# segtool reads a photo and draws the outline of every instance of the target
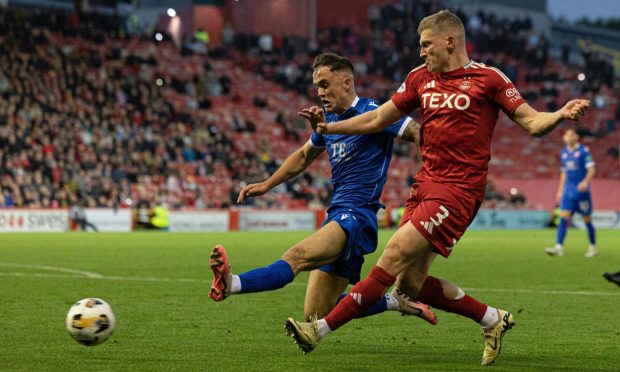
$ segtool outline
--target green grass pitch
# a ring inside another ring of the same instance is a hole
[[[95,371],[208,371],[225,370],[314,371],[345,370],[392,371],[402,370],[435,371],[478,369],[483,345],[478,324],[438,310],[439,324],[433,327],[414,317],[402,317],[393,312],[354,321],[326,338],[313,353],[303,356],[283,330],[286,316],[302,317],[306,275],[300,275],[290,286],[275,292],[236,296],[217,304],[207,297],[210,280],[208,257],[213,244],[222,243],[228,248],[232,266],[236,273],[273,262],[290,246],[309,233],[247,233],[237,232],[217,234],[169,234],[165,233],[0,235],[0,371],[90,370]],[[587,243],[584,231],[569,231],[564,258],[548,258],[541,249],[554,241],[554,230],[540,231],[468,231],[448,260],[437,258],[431,274],[452,280],[484,302],[513,311],[517,325],[506,336],[502,353],[493,368],[502,370],[617,370],[620,359],[620,289],[602,278],[603,271],[620,271],[620,231],[599,231],[600,256],[589,260],[583,257]],[[68,337],[63,320],[69,308],[78,298],[99,297],[111,303],[117,317],[116,331],[106,343],[90,348],[79,345]],[[377,254],[367,258],[364,277],[377,259]],[[382,231],[379,252],[392,232]]]

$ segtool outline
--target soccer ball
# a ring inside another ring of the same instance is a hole
[[[97,298],[87,298],[79,301],[70,308],[66,318],[66,323],[67,329],[71,337],[81,344],[88,346],[95,346],[105,341],[112,333],[115,327],[116,321],[114,314],[109,304],[102,300]]]

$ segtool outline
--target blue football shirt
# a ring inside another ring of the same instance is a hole
[[[574,195],[578,193],[577,186],[585,177],[587,173],[587,169],[595,165],[588,147],[579,144],[572,151],[565,147],[560,151],[561,169],[566,174],[566,180],[564,188],[564,194]],[[589,192],[589,189],[585,192]]]
[[[320,135],[313,131],[309,142],[314,148],[326,148],[332,168],[332,182],[334,190],[331,206],[345,206],[354,207],[371,205],[380,206],[380,197],[387,178],[387,172],[391,161],[394,137],[400,137],[404,131],[411,118],[407,116],[378,133],[359,135]],[[341,115],[333,114],[326,114],[326,119],[328,123],[344,120],[378,108],[379,104],[372,99],[356,97],[350,108]]]

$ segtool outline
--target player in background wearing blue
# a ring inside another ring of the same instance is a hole
[[[293,178],[303,172],[318,156],[327,151],[332,169],[332,180],[334,191],[327,218],[322,228],[286,251],[281,259],[266,267],[259,268],[237,275],[231,273],[226,250],[220,244],[213,249],[210,264],[214,277],[209,297],[216,301],[221,301],[233,294],[252,293],[280,289],[291,282],[300,271],[311,271],[305,297],[304,311],[306,318],[326,315],[338,302],[349,283],[354,284],[360,280],[360,271],[366,254],[376,251],[378,229],[376,213],[383,206],[379,201],[387,176],[387,171],[391,160],[394,137],[415,142],[419,134],[419,125],[410,118],[406,118],[378,133],[358,136],[320,135],[313,133],[309,141],[286,159],[279,169],[264,182],[249,185],[242,189],[237,201],[242,204],[247,198],[263,195],[276,186]],[[327,114],[318,119],[334,122],[355,116],[380,107],[375,101],[357,96],[354,84],[353,65],[348,59],[332,53],[325,53],[316,57],[314,64],[313,82]],[[416,315],[435,325],[436,315],[424,304],[414,301],[396,289],[380,299],[373,308],[360,316],[366,316],[389,310],[397,310],[406,315]],[[299,115],[308,120],[316,120],[316,115],[303,110]]]
[[[560,216],[555,247],[545,248],[545,252],[552,256],[563,256],[563,246],[569,220],[575,212],[581,214],[587,229],[590,244],[584,256],[590,258],[599,254],[596,246],[595,229],[592,223],[592,206],[590,190],[590,184],[595,174],[595,164],[588,148],[579,143],[579,135],[575,128],[569,128],[564,131],[563,140],[567,146],[560,151],[561,166],[561,174],[557,197],[560,202]]]

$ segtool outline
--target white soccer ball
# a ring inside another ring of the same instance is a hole
[[[114,330],[116,321],[113,311],[109,304],[102,300],[97,298],[87,298],[79,301],[70,308],[66,318],[66,323],[67,329],[71,337],[81,344],[88,346],[95,346],[107,340]]]

